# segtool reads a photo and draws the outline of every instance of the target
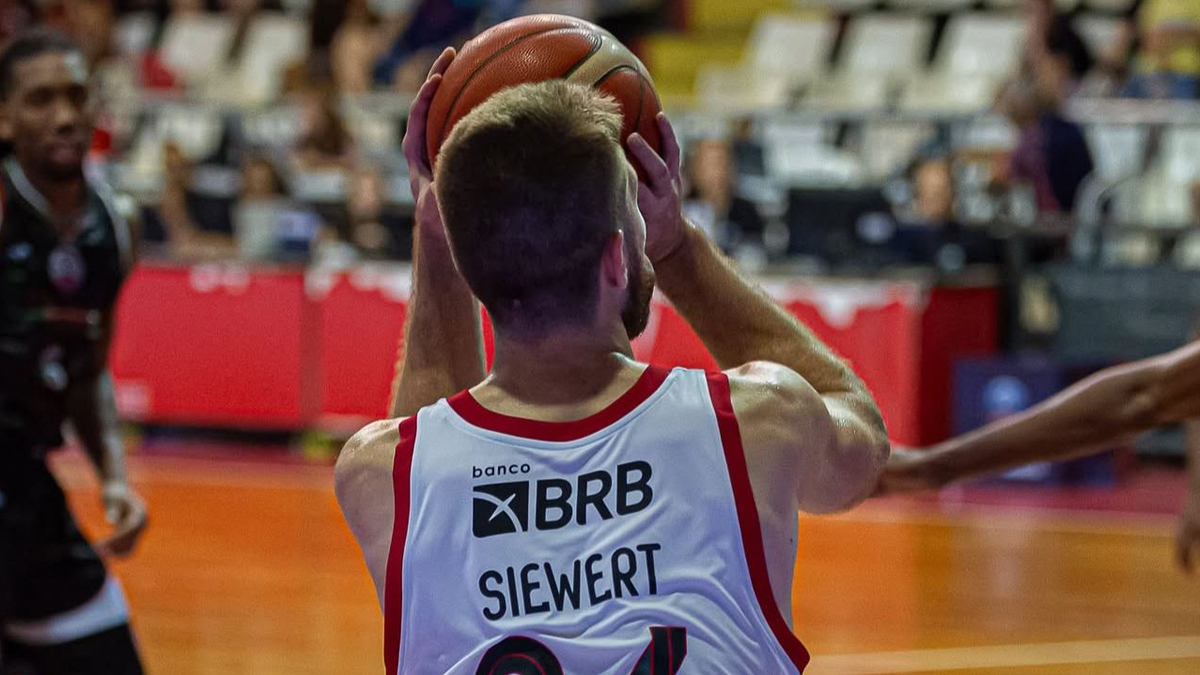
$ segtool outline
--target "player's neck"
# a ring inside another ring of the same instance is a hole
[[[18,159],[17,164],[25,178],[45,203],[36,205],[46,209],[55,220],[69,218],[78,213],[86,201],[87,185],[81,169],[77,177],[65,178],[53,178],[25,168],[29,165]]]
[[[611,335],[582,331],[557,333],[535,340],[510,338],[501,334],[496,335],[492,374],[488,381],[508,394],[529,402],[548,404],[584,398],[608,386],[622,370],[633,368],[632,350],[624,329]]]

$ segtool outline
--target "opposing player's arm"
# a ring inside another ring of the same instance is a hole
[[[386,420],[373,423],[362,429],[349,440],[340,454],[335,467],[335,490],[342,514],[361,548],[382,608],[386,569],[394,522],[394,505],[393,465],[399,438],[399,420]]]
[[[416,204],[414,235],[413,287],[389,410],[392,417],[412,416],[422,407],[480,382],[486,375],[479,304],[455,266],[442,223],[426,149],[426,121],[429,107],[441,81],[441,75],[453,60],[454,51],[447,48],[434,64],[411,109],[403,146],[410,173],[411,187]]]
[[[927,451],[907,451],[894,454],[882,480],[883,491],[902,491],[939,487],[958,480],[999,472],[1034,462],[1063,460],[1081,456],[1107,445],[1162,425],[1176,424],[1200,416],[1200,340],[1163,355],[1103,370],[1027,411],[986,426],[978,430],[944,442]]]

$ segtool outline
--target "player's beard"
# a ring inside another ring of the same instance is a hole
[[[641,264],[644,260],[643,256],[631,252],[628,256],[627,288],[628,292],[626,303],[622,311],[621,318],[630,340],[637,338],[647,327],[650,314],[650,307],[655,284],[655,276],[652,267]]]

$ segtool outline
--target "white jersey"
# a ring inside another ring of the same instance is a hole
[[[809,655],[787,626],[772,595],[756,509],[725,375],[683,369],[667,370],[650,367],[627,393],[600,413],[576,422],[551,423],[506,416],[485,409],[466,391],[403,420],[394,468],[397,511],[385,586],[386,661],[391,675],[778,675],[802,673]]]

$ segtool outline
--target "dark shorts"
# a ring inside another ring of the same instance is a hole
[[[0,621],[45,619],[78,607],[94,597],[102,589],[106,576],[106,570],[100,558],[79,530],[68,508],[64,494],[43,459],[0,446],[0,599]]]
[[[0,675],[142,675],[143,671],[130,628],[125,624],[82,638],[61,644],[34,647],[10,641],[2,641],[0,648]]]

